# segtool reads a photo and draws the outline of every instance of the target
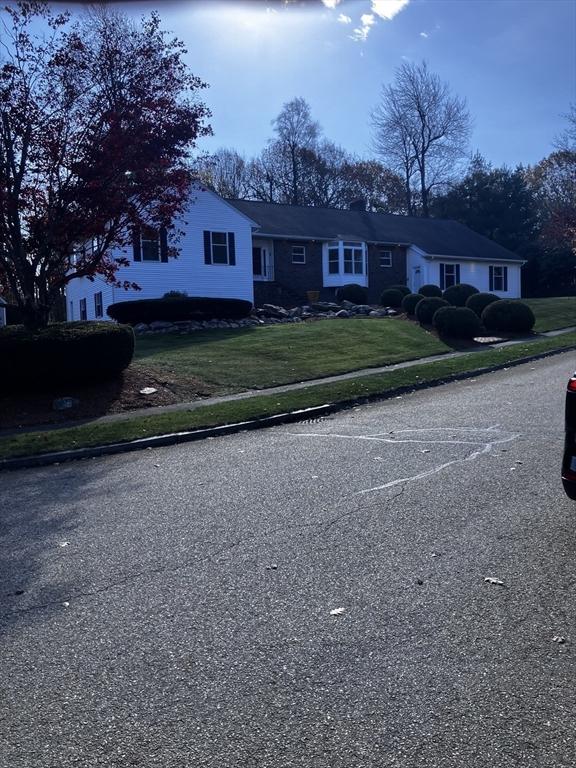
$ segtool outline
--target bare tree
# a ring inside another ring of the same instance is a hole
[[[299,97],[283,105],[282,111],[272,122],[278,138],[270,143],[279,161],[281,176],[277,181],[289,187],[291,204],[297,205],[301,203],[300,188],[303,150],[314,150],[321,131],[319,124],[311,118],[310,107],[303,98]]]
[[[562,115],[568,122],[568,127],[555,139],[554,144],[555,148],[561,152],[576,152],[576,104],[571,104],[568,113]]]
[[[406,189],[407,206],[410,213],[414,212],[414,194],[418,195],[422,216],[428,216],[430,198],[433,188],[447,182],[453,176],[456,165],[466,154],[471,128],[471,119],[464,99],[452,94],[448,85],[442,82],[438,76],[429,71],[427,64],[404,63],[397,71],[394,83],[383,87],[380,102],[372,114],[375,149],[379,156],[403,176]]]
[[[202,181],[223,197],[236,199],[246,197],[250,194],[249,171],[248,164],[243,156],[233,149],[225,148],[220,148],[214,154],[199,158],[196,162],[196,172]]]

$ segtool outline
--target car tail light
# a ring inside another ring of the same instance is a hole
[[[569,381],[567,387],[568,391],[571,391],[576,392],[576,376],[573,376]]]

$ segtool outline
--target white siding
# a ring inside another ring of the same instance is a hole
[[[246,217],[215,194],[207,190],[196,189],[191,198],[191,202],[182,221],[176,223],[176,228],[185,232],[176,244],[179,250],[178,258],[170,258],[167,263],[155,262],[134,262],[131,248],[112,254],[128,256],[131,266],[119,268],[116,276],[119,281],[128,280],[137,284],[141,290],[125,290],[104,285],[101,280],[90,281],[85,278],[72,281],[67,289],[67,313],[70,320],[70,301],[73,305],[73,320],[79,320],[79,301],[86,297],[88,319],[94,319],[94,295],[99,289],[103,291],[104,319],[107,319],[106,310],[109,305],[116,302],[147,298],[158,298],[168,291],[175,290],[185,292],[190,296],[198,296],[220,298],[236,298],[253,301],[252,252],[252,225]],[[236,265],[204,264],[203,230],[234,232]]]
[[[508,291],[491,291],[502,298],[521,298],[521,268],[520,264],[495,261],[476,261],[447,257],[436,257],[432,260],[426,258],[425,252],[414,246],[410,246],[407,252],[407,267],[409,286],[414,292],[419,277],[419,286],[426,284],[440,285],[440,263],[460,264],[460,282],[472,285],[482,292],[490,292],[489,285],[489,266],[506,266],[508,271]],[[414,272],[418,267],[420,271],[419,276]]]

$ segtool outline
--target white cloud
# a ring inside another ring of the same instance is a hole
[[[351,17],[346,15],[342,13],[340,13],[337,19],[338,22],[345,24],[350,24],[352,21]]]
[[[420,37],[424,38],[428,38],[429,36],[429,34],[425,32],[421,32],[419,33]]]
[[[372,0],[372,6],[371,8],[372,12],[381,18],[386,20],[390,20],[394,17],[409,4],[410,0]]]
[[[336,6],[342,1],[340,0],[322,0],[323,3],[327,8],[332,9],[336,8]]]
[[[375,16],[372,14],[363,14],[360,19],[361,25],[353,30],[352,39],[359,41],[365,41],[371,28],[376,22]]]

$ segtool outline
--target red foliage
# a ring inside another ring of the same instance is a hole
[[[108,10],[94,11],[80,22],[72,22],[69,14],[54,14],[45,3],[32,0],[3,9],[4,23],[11,33],[0,56],[0,288],[12,295],[34,324],[46,323],[50,306],[67,283],[76,278],[100,276],[117,285],[116,271],[128,262],[111,256],[113,249],[129,244],[133,226],[169,224],[184,209],[191,181],[189,155],[197,139],[212,132],[206,122],[210,111],[195,96],[206,85],[187,70],[183,60],[184,44],[161,31],[159,17],[154,13],[138,27],[122,15]],[[33,36],[30,24],[41,19],[49,29],[44,37]],[[123,287],[135,287],[132,283],[122,282]]]

